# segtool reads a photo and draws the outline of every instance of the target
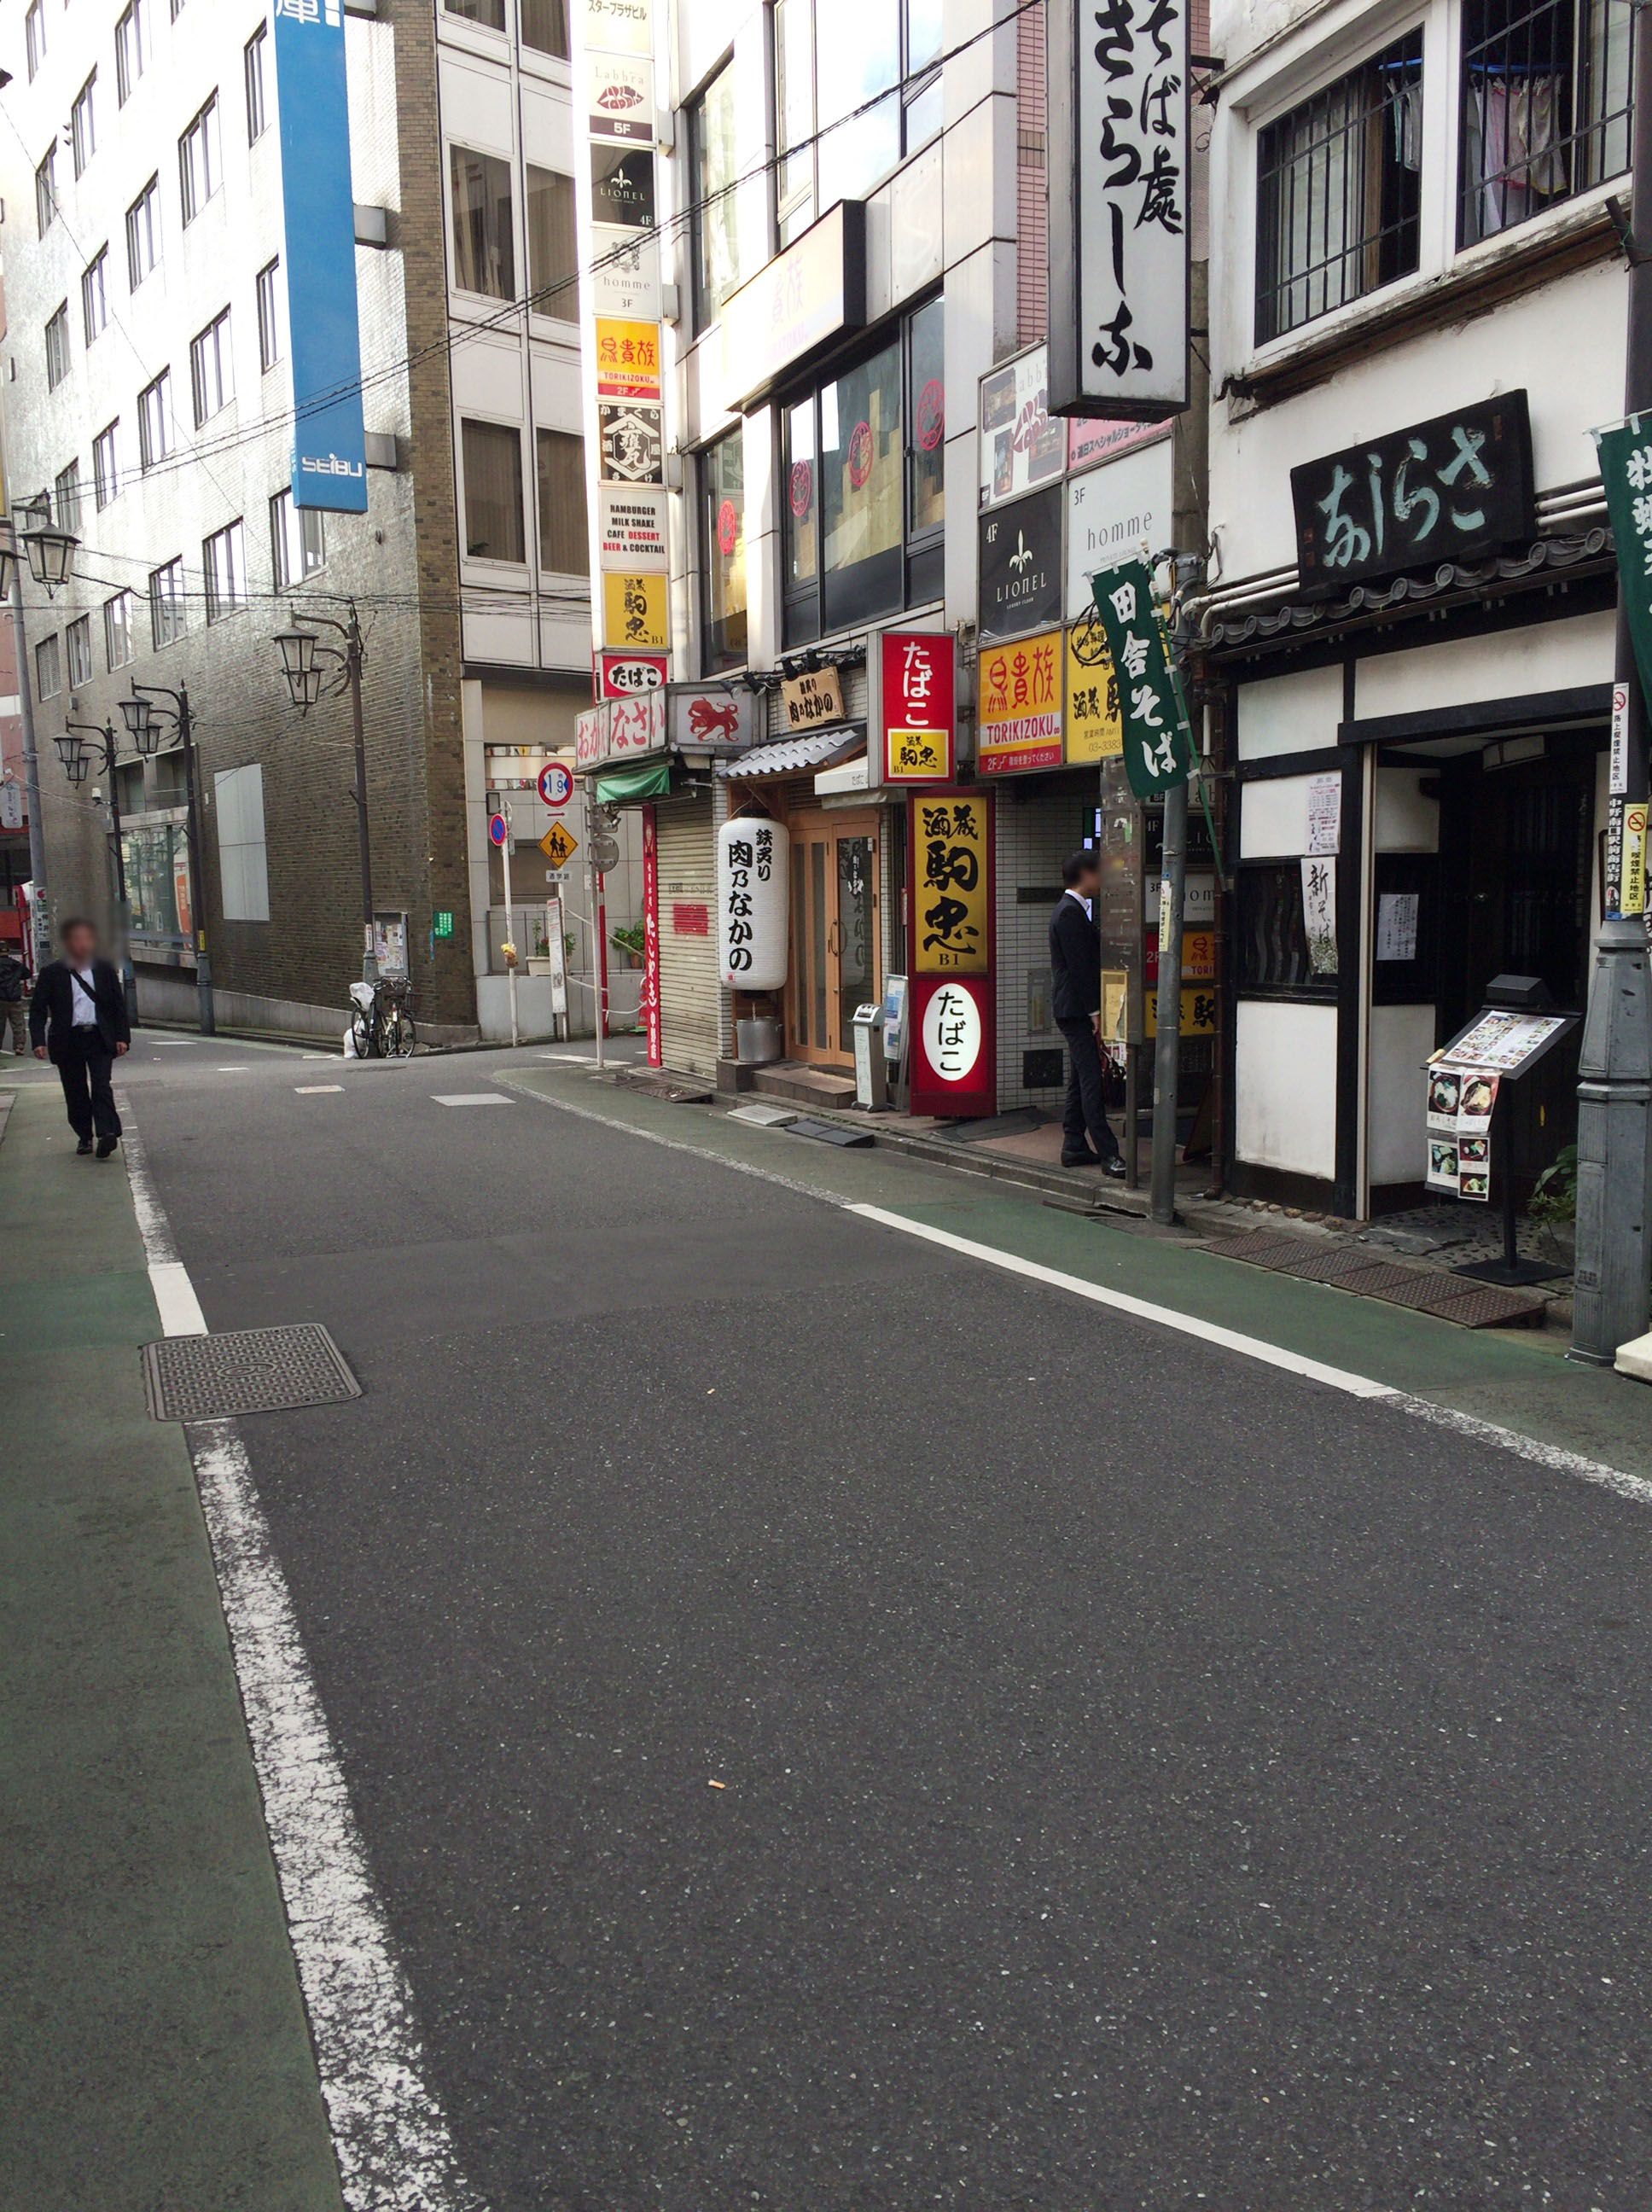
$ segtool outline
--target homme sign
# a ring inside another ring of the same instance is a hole
[[[1049,223],[1048,411],[1160,421],[1188,405],[1188,96],[1189,48],[1187,0],[1050,0],[1048,12]]]

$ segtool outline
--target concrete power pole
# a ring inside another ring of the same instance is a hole
[[[1580,1059],[1573,1359],[1611,1365],[1619,1347],[1647,1332],[1652,1266],[1652,1002],[1645,915],[1608,915],[1599,931]],[[1636,27],[1632,167],[1634,234],[1630,252],[1625,414],[1652,407],[1652,35],[1644,19]],[[1645,701],[1620,581],[1615,657],[1616,680],[1627,692],[1627,798],[1644,799],[1648,792],[1648,729]],[[1621,844],[1624,793],[1610,799]]]

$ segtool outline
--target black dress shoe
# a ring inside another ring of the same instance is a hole
[[[1120,1154],[1114,1154],[1102,1163],[1102,1170],[1105,1176],[1113,1180],[1124,1180],[1127,1172],[1124,1158]]]
[[[100,1160],[108,1158],[115,1151],[118,1139],[112,1136],[104,1136],[98,1139],[96,1146],[96,1158]]]
[[[1060,1165],[1065,1169],[1100,1165],[1100,1156],[1088,1148],[1077,1151],[1064,1150],[1060,1157]]]
[[[91,1138],[82,1138],[77,1143],[76,1151],[78,1155],[90,1155],[94,1150]]]

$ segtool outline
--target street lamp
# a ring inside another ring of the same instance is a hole
[[[21,540],[27,550],[29,567],[35,581],[44,586],[51,598],[56,590],[68,581],[73,571],[74,557],[80,541],[71,532],[44,525],[23,532]]]
[[[343,651],[323,646],[313,629],[295,626],[273,635],[292,702],[304,714],[322,697],[334,671],[333,690],[349,693],[351,703],[356,781],[353,797],[356,806],[363,929],[362,981],[372,988],[380,981],[375,945],[361,679],[365,654],[359,620],[352,600],[347,623],[314,614],[308,618],[344,639]]]
[[[94,759],[100,757],[109,789],[110,832],[113,839],[123,987],[129,1023],[137,1023],[137,985],[131,951],[131,914],[122,835],[118,780],[118,739],[112,722],[101,726],[69,723],[55,741],[70,782],[77,786],[84,782]]]
[[[216,1035],[214,988],[203,907],[204,874],[203,865],[191,709],[186,684],[173,691],[166,687],[133,684],[131,698],[120,701],[123,717],[139,749],[146,757],[155,753],[165,726],[174,726],[180,739],[185,769],[191,931],[195,946],[199,1028],[203,1036]],[[154,696],[173,702],[172,711],[154,708]]]

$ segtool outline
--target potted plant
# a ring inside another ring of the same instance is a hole
[[[612,929],[610,933],[610,944],[627,955],[627,966],[632,969],[640,969],[643,964],[646,939],[643,924],[638,923]]]

